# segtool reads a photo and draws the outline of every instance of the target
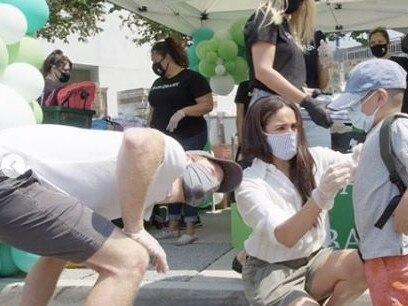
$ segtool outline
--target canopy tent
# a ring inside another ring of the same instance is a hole
[[[110,2],[182,33],[190,35],[197,29],[203,26],[208,26],[216,32],[226,31],[233,21],[240,17],[247,17],[255,10],[260,1],[256,0],[141,0],[109,0]],[[327,32],[362,30],[368,30],[380,26],[397,29],[408,27],[408,5],[407,0],[322,0],[317,2],[317,29]]]

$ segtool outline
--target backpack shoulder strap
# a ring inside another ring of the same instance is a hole
[[[381,157],[390,174],[389,178],[392,183],[396,185],[402,194],[405,190],[405,185],[399,175],[396,169],[395,164],[395,156],[392,149],[392,135],[391,126],[394,121],[398,118],[404,118],[408,119],[408,115],[402,114],[397,114],[387,117],[384,121],[381,127],[380,132],[380,151]]]
[[[390,202],[380,217],[375,224],[376,228],[382,229],[385,224],[391,216],[393,212],[399,203],[402,196],[405,191],[406,187],[403,181],[397,171],[395,165],[395,156],[392,149],[392,135],[391,126],[395,119],[400,118],[404,118],[408,119],[407,115],[400,113],[387,117],[382,124],[380,131],[379,142],[380,140],[380,151],[381,157],[389,173],[389,179],[392,183],[396,185],[399,191],[399,195],[395,196]]]

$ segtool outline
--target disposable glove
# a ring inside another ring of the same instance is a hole
[[[323,210],[329,210],[333,207],[334,199],[338,191],[344,187],[350,180],[352,163],[347,161],[334,164],[328,167],[328,168],[322,176],[320,183],[312,192],[312,198],[318,207]]]
[[[327,68],[332,67],[334,62],[333,55],[333,54],[328,44],[323,40],[321,40],[320,43],[320,45],[317,49],[319,57],[319,61],[323,68]]]
[[[310,96],[307,96],[301,101],[300,106],[304,108],[305,108],[308,113],[309,113],[310,117],[314,123],[325,128],[330,128],[333,123],[327,112],[326,114],[326,102],[323,100],[315,99]]]
[[[157,272],[162,273],[166,273],[169,269],[167,261],[167,257],[165,252],[156,239],[148,233],[144,228],[135,233],[124,232],[127,236],[143,245],[147,250],[152,259],[152,264],[156,269]]]
[[[174,113],[170,119],[168,124],[166,128],[167,131],[173,132],[177,127],[180,121],[181,120],[186,116],[185,112],[182,110],[178,110],[178,111]]]

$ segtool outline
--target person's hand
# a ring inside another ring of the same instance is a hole
[[[394,211],[394,228],[397,233],[408,235],[408,202],[405,198],[407,197],[405,196],[404,195],[398,205]]]
[[[355,172],[357,168],[363,146],[363,144],[362,143],[355,145],[352,149],[352,154],[351,167],[351,171],[350,176],[351,174],[350,180],[353,181],[354,181]]]
[[[300,106],[304,108],[305,108],[308,113],[309,113],[310,117],[314,123],[325,128],[330,128],[333,123],[329,115],[326,111],[326,102],[323,100],[315,99],[310,96],[307,96],[301,101]]]
[[[332,67],[334,62],[333,55],[333,54],[328,44],[323,40],[320,41],[320,45],[317,49],[318,52],[320,65],[324,68],[328,68]]]
[[[330,165],[322,176],[320,183],[312,192],[312,198],[318,207],[323,210],[330,210],[333,206],[335,197],[338,191],[346,185],[349,181],[351,173],[351,163],[347,161]]]
[[[179,123],[186,115],[184,111],[180,109],[181,110],[179,110],[173,114],[169,121],[168,126],[167,124],[166,130],[172,132],[176,129]]]
[[[156,239],[148,233],[145,229],[141,229],[136,233],[130,233],[124,232],[127,236],[134,240],[138,242],[145,247],[149,254],[152,258],[152,264],[156,269],[157,272],[162,273],[166,273],[169,269],[167,261],[167,257],[165,252]]]

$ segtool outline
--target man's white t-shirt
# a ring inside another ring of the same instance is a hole
[[[43,185],[48,186],[77,198],[81,203],[109,219],[121,218],[121,213],[116,178],[116,165],[118,153],[122,142],[123,133],[115,131],[91,130],[59,125],[31,125],[0,130],[0,158],[8,153],[15,153],[24,158],[28,167],[36,173]],[[149,219],[153,208],[153,204],[162,201],[171,193],[173,182],[182,175],[186,165],[186,155],[180,144],[171,137],[163,135],[165,147],[164,160],[156,171],[145,198],[145,211],[144,218]]]

